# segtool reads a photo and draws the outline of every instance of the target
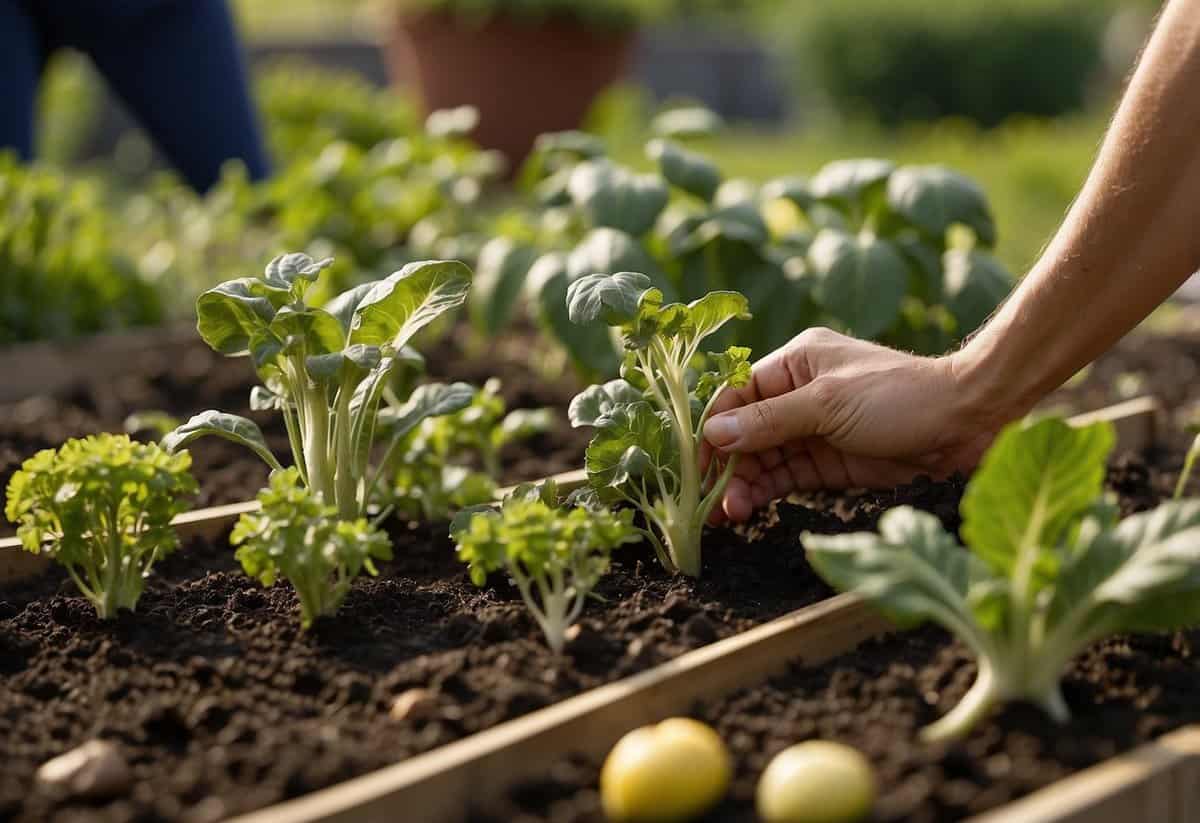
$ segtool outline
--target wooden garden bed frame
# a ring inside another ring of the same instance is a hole
[[[377,771],[234,819],[234,823],[314,823],[318,821],[384,821],[407,819],[431,823],[461,821],[474,808],[501,795],[521,781],[542,775],[550,765],[573,752],[599,759],[620,736],[635,727],[688,711],[699,700],[710,700],[796,665],[817,665],[894,630],[881,616],[854,595],[838,595],[650,669]],[[1016,801],[973,819],[973,823],[1125,823],[1132,820],[1179,823],[1200,819],[1200,727],[1186,727]],[[1140,398],[1071,419],[1076,426],[1107,419],[1116,425],[1121,448],[1137,449],[1153,443],[1161,411],[1154,399]],[[255,503],[241,503],[185,513],[175,520],[182,537],[219,538],[242,512],[255,510]],[[23,552],[15,539],[0,540],[0,581],[18,579],[43,570],[47,559]],[[567,489],[583,481],[579,471],[554,478]]]

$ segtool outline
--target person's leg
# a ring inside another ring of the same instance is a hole
[[[268,174],[268,164],[247,85],[247,74],[226,0],[162,0],[146,4],[145,10],[120,22],[118,36],[89,37],[85,48],[117,94],[127,103],[166,156],[196,190],[204,191],[218,180],[222,164],[231,158],[243,161],[252,179],[260,179]]]
[[[34,133],[34,114],[37,86],[43,60],[41,41],[34,22],[22,0],[0,0],[0,150],[14,150],[22,161],[32,160]]]

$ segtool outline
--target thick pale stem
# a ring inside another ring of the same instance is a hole
[[[947,714],[921,731],[920,736],[926,742],[944,741],[965,735],[986,715],[999,700],[1000,696],[993,672],[989,666],[982,664],[977,679],[960,702]]]
[[[328,503],[333,504],[336,500],[333,473],[329,468],[328,457],[330,416],[328,406],[315,390],[305,390],[305,399],[308,409],[308,424],[304,433],[305,447],[305,457],[310,489],[321,494]]]
[[[1185,459],[1183,467],[1174,491],[1173,499],[1176,501],[1182,499],[1194,467],[1194,464],[1200,451],[1200,435],[1197,435],[1187,453]]]
[[[341,520],[352,520],[358,517],[365,506],[365,500],[359,501],[359,484],[353,461],[351,438],[352,424],[350,417],[350,402],[355,384],[352,379],[345,379],[339,389],[334,427],[334,469],[336,473],[336,502]]]

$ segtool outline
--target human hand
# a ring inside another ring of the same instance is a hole
[[[714,520],[745,521],[755,509],[792,492],[822,488],[885,487],[907,482],[920,473],[940,477],[974,467],[1000,427],[1014,416],[992,407],[981,410],[953,355],[937,358],[917,357],[816,327],[805,332],[755,364],[751,382],[740,389],[728,389],[716,402],[704,429],[706,460],[715,449],[721,456],[741,455]]]

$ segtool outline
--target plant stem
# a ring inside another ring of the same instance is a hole
[[[998,701],[1000,697],[992,669],[985,661],[980,661],[979,673],[975,682],[962,699],[953,709],[939,720],[923,729],[920,734],[921,739],[926,742],[944,741],[963,736],[981,719],[985,716]]]
[[[1183,467],[1174,491],[1173,499],[1177,501],[1181,499],[1185,493],[1188,482],[1192,473],[1197,456],[1200,455],[1200,434],[1198,434],[1192,443],[1186,455]]]

